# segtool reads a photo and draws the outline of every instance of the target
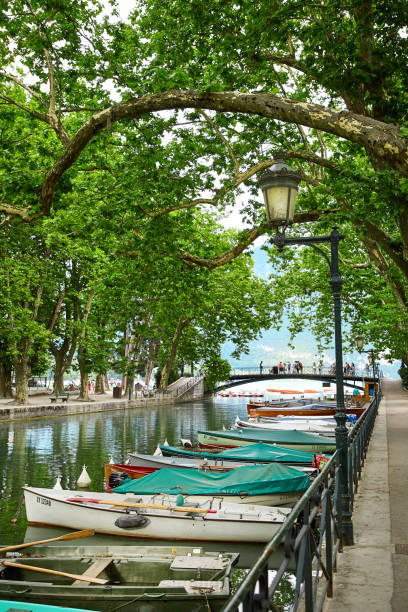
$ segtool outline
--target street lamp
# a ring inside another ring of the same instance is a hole
[[[374,353],[374,349],[363,350],[364,344],[364,340],[363,336],[359,334],[355,337],[356,347],[360,354],[364,353],[369,355],[369,363],[371,363],[372,368],[373,372],[374,386],[374,396],[376,396],[376,389],[377,385],[376,380],[376,367]]]
[[[293,222],[297,192],[301,175],[285,164],[286,154],[280,151],[275,153],[275,163],[269,170],[261,175],[259,183],[262,190],[267,211],[269,227],[276,227],[276,236],[269,241],[281,250],[287,245],[304,245],[309,246],[320,253],[328,263],[330,271],[330,284],[333,298],[336,371],[336,384],[337,388],[335,421],[337,425],[335,430],[336,440],[336,448],[339,456],[342,511],[342,538],[344,543],[349,545],[353,544],[353,526],[351,518],[348,472],[348,432],[345,424],[347,420],[344,399],[343,364],[341,322],[341,296],[342,282],[338,266],[338,244],[345,236],[339,233],[335,225],[330,235],[322,236],[309,236],[301,238],[285,238],[285,229]],[[317,244],[330,243],[331,249],[330,258]]]

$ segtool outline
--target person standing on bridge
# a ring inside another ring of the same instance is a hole
[[[316,362],[313,362],[313,373],[315,376],[317,372],[316,367]]]
[[[262,375],[263,367],[263,362],[262,359],[259,365],[259,369],[260,375]]]
[[[287,363],[287,371],[290,375],[291,369],[291,363],[289,360]]]

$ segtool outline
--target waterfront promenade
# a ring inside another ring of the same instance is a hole
[[[408,392],[402,389],[400,381],[383,380],[384,395],[374,429],[354,506],[353,519],[355,545],[345,548],[338,561],[338,567],[334,583],[334,597],[325,604],[324,612],[405,612],[408,608],[408,407]]]

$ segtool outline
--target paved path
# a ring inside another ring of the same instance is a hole
[[[383,385],[384,395],[370,444],[359,489],[355,499],[353,518],[355,546],[345,547],[339,558],[334,587],[334,598],[326,604],[324,612],[408,612],[408,392],[402,389],[400,381],[384,381]]]

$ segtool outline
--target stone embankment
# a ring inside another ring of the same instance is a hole
[[[29,403],[25,405],[16,405],[9,399],[0,399],[0,422],[55,416],[61,416],[117,410],[139,407],[167,405],[175,403],[196,400],[203,396],[204,391],[203,378],[199,376],[195,379],[182,379],[179,384],[174,387],[173,392],[152,394],[146,397],[140,396],[130,400],[123,398],[113,398],[111,392],[103,395],[90,395],[90,402],[78,400],[78,392],[71,392],[68,401],[64,403],[61,398],[55,402],[51,402],[52,393],[45,392],[41,394],[39,389],[29,396]]]

